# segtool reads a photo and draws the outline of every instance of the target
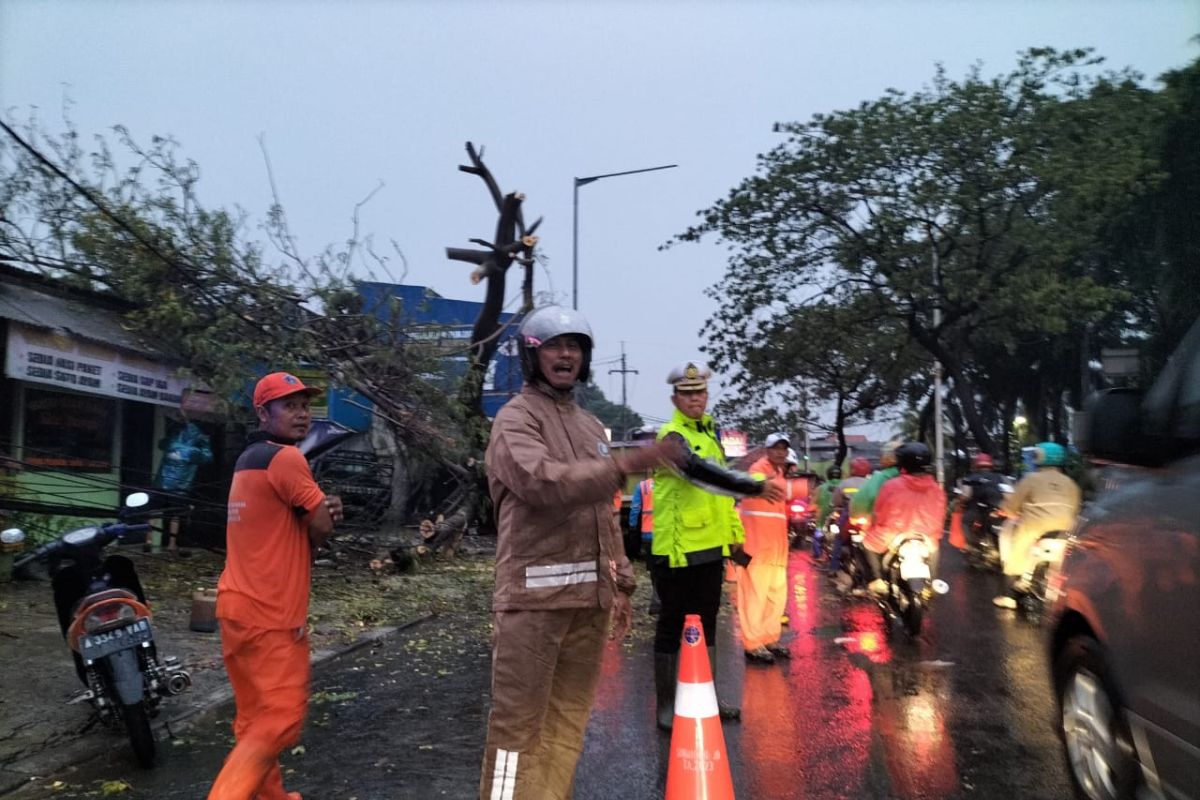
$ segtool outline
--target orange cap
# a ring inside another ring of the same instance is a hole
[[[321,394],[323,390],[311,387],[306,387],[299,379],[287,372],[274,372],[265,376],[256,383],[253,395],[253,405],[258,408],[276,399],[298,393],[304,393],[311,396]]]

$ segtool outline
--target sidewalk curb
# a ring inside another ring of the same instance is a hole
[[[109,743],[84,735],[62,747],[49,746],[35,754],[12,762],[0,769],[0,798],[18,790],[37,777],[47,777],[65,769],[108,754]],[[191,707],[173,716],[165,716],[153,723],[157,741],[180,735],[233,699],[232,688],[227,684],[221,688],[212,692]],[[390,636],[436,619],[437,613],[428,613],[417,618],[393,625],[371,629],[344,646],[313,651],[311,661],[314,672],[322,665],[366,647]]]

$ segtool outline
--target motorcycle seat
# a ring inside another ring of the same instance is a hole
[[[70,611],[73,617],[81,608],[110,600],[124,599],[129,600],[138,601],[136,594],[126,589],[113,588],[90,594],[85,596],[75,603]]]

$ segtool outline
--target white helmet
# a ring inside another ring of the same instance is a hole
[[[583,353],[582,365],[577,379],[577,383],[586,383],[590,376],[590,364],[593,346],[592,332],[589,324],[579,311],[558,306],[545,306],[529,313],[521,323],[518,333],[521,366],[526,381],[532,382],[540,373],[536,351],[541,345],[557,336],[569,334],[579,337]]]

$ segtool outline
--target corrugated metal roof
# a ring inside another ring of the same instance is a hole
[[[114,309],[98,304],[89,304],[80,299],[52,293],[18,283],[0,281],[0,319],[6,319],[45,329],[64,331],[73,336],[129,351],[162,359],[162,354],[122,327],[121,314]]]

